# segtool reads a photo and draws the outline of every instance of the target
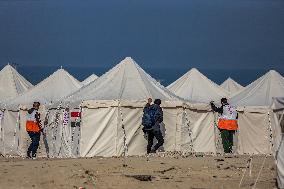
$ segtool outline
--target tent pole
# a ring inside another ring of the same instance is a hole
[[[3,139],[2,137],[3,141],[3,155],[6,156],[5,142],[5,129],[4,124],[2,128],[4,129],[2,129],[3,133],[2,131],[3,135]],[[7,109],[6,111],[8,111]]]
[[[14,131],[14,144],[12,145],[11,152],[13,151],[13,147],[16,147],[15,149],[17,154],[18,152],[18,147],[19,147],[17,144],[17,148],[16,145],[16,141],[17,127],[19,127],[20,119],[20,112],[19,110],[17,117],[17,119]]]
[[[61,135],[61,145],[62,143],[61,149],[64,149],[65,156],[67,157],[71,157],[71,143],[70,139],[72,138],[68,137],[70,136],[70,132],[72,130],[70,130],[71,128],[69,124],[70,123],[68,118],[69,116],[69,112],[65,109],[64,109],[62,118]],[[65,123],[66,119],[65,121],[66,116],[67,118],[68,123],[67,124]],[[68,130],[69,132],[69,136],[68,135]],[[67,149],[67,153],[66,151]],[[62,148],[63,147],[65,148]]]
[[[1,147],[3,144],[3,150],[1,154],[3,153],[3,157],[4,155],[4,138],[3,140],[4,136],[2,122],[3,118],[4,120],[4,111],[0,110],[1,111],[0,124],[0,135],[1,139],[0,137]]]
[[[54,137],[53,138],[54,144],[53,142],[54,146],[54,152],[55,152],[53,156],[56,155],[54,156],[58,157],[61,149],[61,146],[59,150],[58,149],[58,153],[57,153],[56,149],[57,151],[56,147],[57,149],[56,144],[56,137],[57,139],[56,135],[58,132],[58,128],[60,116],[60,113],[57,113],[60,111],[61,107],[61,103],[60,103],[57,108],[56,110],[55,117],[55,125],[56,129],[55,127],[56,132],[54,133],[53,134]]]
[[[123,130],[123,136],[124,134],[123,141],[123,146],[124,144],[123,150],[123,154],[124,160],[123,167],[126,167],[127,166],[126,161],[126,155],[127,149],[126,138],[127,140],[126,135],[126,133],[125,126],[123,122],[124,122],[123,117],[122,108],[121,110],[120,100],[119,102],[119,108],[121,119],[121,126]]]
[[[270,135],[269,139],[270,143],[270,152],[272,153],[274,145],[273,143],[274,139],[273,141],[273,135],[271,122],[270,111],[268,111],[268,116],[269,126],[268,130],[269,128]]]
[[[43,123],[44,127],[42,128],[43,130],[42,132],[43,136],[43,140],[46,151],[47,158],[49,158],[49,149],[47,136],[46,132],[48,131],[45,129],[48,125],[49,115],[49,110],[47,110],[44,120],[44,125]]]
[[[52,157],[54,158],[56,154],[56,148],[55,139],[54,132],[55,128],[53,128],[57,125],[58,121],[57,115],[57,111],[55,111],[54,118],[54,124],[51,128],[52,146],[53,144],[52,150],[53,152]]]
[[[178,120],[179,111],[176,111],[176,118],[175,123],[176,121],[175,128],[175,144],[174,151],[178,151],[177,148],[177,135],[178,123],[177,119]],[[181,147],[180,150],[181,152]]]
[[[80,120],[80,124],[78,128],[79,130],[78,134],[79,136],[78,137],[77,146],[76,153],[78,154],[75,154],[79,157],[81,157],[80,148],[81,134],[82,120],[82,106],[80,106],[80,111],[79,112],[80,118],[79,122]]]
[[[187,112],[185,106],[184,109],[184,113],[186,121],[186,126],[187,124],[188,131],[190,142],[190,153],[192,154],[196,153],[194,151],[193,145],[192,134],[192,130],[190,126],[190,121],[189,121]]]
[[[220,149],[221,148],[222,148],[220,144],[220,140],[221,136],[220,138],[220,133],[218,129],[216,119],[217,121],[216,113],[213,112],[214,120],[214,130],[215,140],[216,154],[218,154]],[[223,151],[219,154],[223,155],[224,153],[224,151]]]
[[[68,122],[67,126],[69,127],[69,138],[68,136],[69,146],[68,144],[69,148],[69,156],[72,157],[73,157],[72,150],[73,143],[73,139],[72,136],[73,138],[73,133],[71,125],[70,116],[70,108],[69,106],[68,116],[67,115]],[[69,105],[67,105],[68,108]]]

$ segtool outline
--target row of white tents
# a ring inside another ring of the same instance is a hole
[[[55,101],[79,89],[81,86],[86,85],[93,81],[99,77],[97,75],[93,74],[86,78],[84,81],[80,82],[63,69],[62,68],[58,70],[41,82],[36,86],[36,90],[32,89],[33,93],[26,92],[34,86],[15,70],[12,66],[8,64],[8,65],[3,68],[0,72],[0,103],[3,103],[15,98],[25,92],[25,97],[29,96],[29,98],[34,99],[34,97],[28,95],[35,94],[40,94],[38,96],[41,101],[46,103]],[[51,86],[58,87],[51,90]],[[60,86],[66,86],[64,89]],[[57,83],[57,85],[53,85],[53,83]],[[44,95],[42,91],[46,92]],[[55,90],[56,92],[52,91]]]
[[[62,68],[58,70],[34,87],[9,65],[0,71],[0,153],[4,155],[25,156],[29,138],[25,131],[26,110],[30,107],[35,100],[43,104],[41,111],[42,122],[45,127],[40,151],[42,156],[55,157],[84,157],[103,156],[140,155],[145,154],[146,144],[141,127],[142,112],[145,100],[149,97],[162,99],[164,112],[164,125],[163,129],[165,136],[164,150],[168,151],[197,152],[213,154],[222,153],[222,147],[218,131],[216,127],[217,115],[212,112],[208,103],[213,100],[219,102],[222,97],[227,97],[232,104],[238,107],[239,117],[238,121],[239,127],[235,142],[235,154],[273,154],[277,161],[279,186],[283,188],[284,172],[284,147],[282,134],[283,130],[284,99],[279,97],[284,96],[284,78],[274,70],[270,71],[246,87],[242,87],[230,78],[219,86],[204,76],[196,69],[192,69],[166,88],[159,83],[149,75],[131,58],[127,58],[100,77],[92,75],[83,82],[78,81]]]
[[[5,79],[13,75],[12,84],[7,81],[1,83],[1,88],[9,88],[24,83],[28,86],[25,91],[14,92],[14,96],[3,101],[1,107],[2,111],[1,115],[0,153],[7,155],[25,155],[29,139],[25,131],[26,110],[36,101],[42,102],[42,122],[45,126],[44,136],[46,144],[42,144],[42,155],[53,157],[81,157],[104,156],[137,155],[145,154],[146,141],[141,130],[141,120],[143,107],[147,98],[159,98],[163,100],[165,141],[164,150],[169,151],[196,152],[215,154],[222,152],[222,147],[216,126],[217,115],[212,112],[208,103],[212,100],[219,102],[222,97],[228,97],[230,102],[238,107],[239,115],[239,129],[235,143],[235,153],[242,154],[274,154],[281,131],[274,116],[274,112],[271,106],[273,97],[284,96],[284,78],[275,71],[270,71],[249,85],[243,88],[230,79],[223,83],[221,88],[203,75],[196,69],[192,69],[179,79],[166,88],[159,83],[149,75],[131,58],[126,58],[99,78],[92,76],[84,83],[79,82],[63,69],[58,70],[50,76],[35,86],[27,85],[27,81],[10,66],[4,68],[0,73],[0,83],[3,70],[7,69]],[[81,119],[72,116],[70,112],[79,112]]]
[[[193,69],[169,86],[168,85],[169,90],[182,97],[186,99],[198,102],[206,102],[210,99],[220,99],[220,97],[225,97],[232,96],[243,89],[245,88],[240,85],[232,79],[230,77],[219,86],[210,80],[200,73],[197,69],[193,68]],[[40,98],[44,103],[56,101],[67,95],[72,93],[75,88],[75,90],[83,86],[87,85],[98,78],[98,75],[93,74],[88,77],[83,81],[81,83],[62,68],[55,72],[46,79],[37,85],[37,90],[44,91],[48,94],[43,95],[43,101],[41,95],[39,95]],[[12,66],[8,64],[0,72],[0,102],[4,102],[13,99],[34,86],[17,72]],[[208,98],[206,95],[201,96],[209,89],[204,90],[204,86],[210,86],[209,91],[214,91],[213,96]],[[52,95],[53,91],[46,87],[53,86],[49,84],[55,82],[59,84],[54,86],[59,88],[54,88],[57,92]],[[33,94],[41,94],[43,93],[33,90]],[[34,98],[29,95],[31,94],[27,92],[25,96],[30,96],[31,100]],[[61,86],[66,86],[66,90],[62,89]],[[64,82],[68,82],[67,86]],[[45,99],[46,96],[50,99]],[[59,80],[62,83],[58,83]],[[184,86],[178,86],[182,84]]]

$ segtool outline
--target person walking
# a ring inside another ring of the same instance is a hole
[[[221,134],[222,142],[225,154],[226,153],[232,153],[233,141],[234,136],[235,132],[238,128],[237,119],[238,115],[235,107],[231,106],[228,102],[226,98],[222,98],[221,101],[221,107],[217,107],[215,106],[213,101],[210,102],[211,107],[214,112],[218,112],[221,115],[218,121],[218,128]]]
[[[27,157],[35,159],[37,154],[37,150],[39,146],[41,131],[42,130],[41,127],[40,115],[38,111],[40,106],[40,103],[38,102],[34,102],[32,108],[28,110],[27,118],[26,123],[26,130],[31,140],[31,143],[27,151]]]
[[[160,125],[163,121],[163,112],[161,106],[160,108],[161,102],[161,100],[159,99],[155,99],[154,104],[149,106],[149,104],[147,104],[144,109],[144,113],[142,119],[142,125],[144,126],[143,129],[144,133],[148,135],[147,138],[148,143],[147,148],[147,153],[156,153],[156,152],[164,143],[164,139],[162,133],[160,129]],[[156,138],[158,142],[153,148],[154,138]],[[148,102],[149,103],[149,99]]]

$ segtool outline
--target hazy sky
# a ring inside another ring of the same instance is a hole
[[[186,69],[193,67],[202,68],[246,69],[265,68],[284,69],[284,0],[278,0],[154,0],[110,0],[94,1],[82,0],[78,1],[68,0],[0,0],[0,65],[4,65],[9,61],[18,63],[22,66],[27,65],[55,65],[89,67],[111,67],[117,63],[126,56],[132,56],[142,67],[155,68],[164,67]]]

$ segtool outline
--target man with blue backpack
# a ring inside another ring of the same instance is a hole
[[[164,142],[164,139],[162,133],[160,129],[160,125],[163,121],[163,112],[161,106],[160,108],[161,102],[161,101],[162,100],[158,99],[155,100],[153,105],[150,104],[152,100],[148,99],[148,102],[144,108],[143,112],[144,112],[142,119],[142,121],[143,129],[144,133],[148,135],[148,138],[147,153],[154,153],[156,152],[158,148],[162,146]],[[158,142],[152,149],[154,138],[156,138]]]

